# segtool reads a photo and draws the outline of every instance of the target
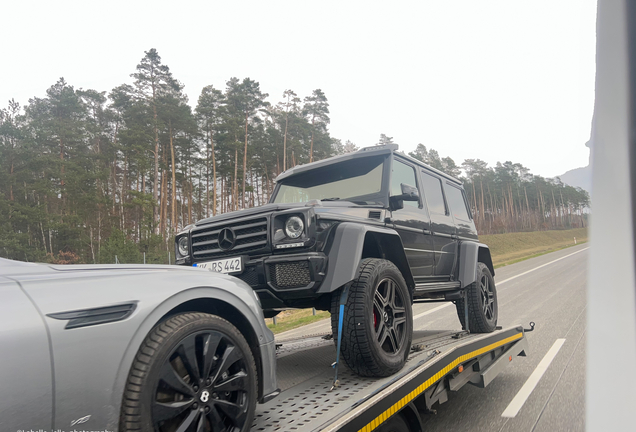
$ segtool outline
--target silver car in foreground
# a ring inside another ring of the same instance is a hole
[[[186,431],[249,430],[257,401],[265,401],[277,395],[275,371],[275,344],[273,334],[265,325],[262,311],[253,290],[239,279],[198,269],[173,266],[129,265],[77,265],[65,266],[25,263],[0,258],[0,420],[5,431],[31,430]]]

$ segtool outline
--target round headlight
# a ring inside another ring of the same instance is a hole
[[[288,218],[285,224],[285,232],[288,237],[294,239],[298,238],[302,235],[304,228],[304,224],[301,218],[297,216],[293,216]]]
[[[189,255],[188,254],[188,240],[187,236],[182,236],[178,241],[178,251],[180,255],[184,257]]]

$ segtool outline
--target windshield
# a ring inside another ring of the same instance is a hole
[[[362,204],[381,204],[380,194],[382,187],[383,165],[385,156],[378,156],[351,160],[320,168],[283,180],[272,202],[277,203],[293,203],[306,202],[314,199],[335,201],[344,200]]]

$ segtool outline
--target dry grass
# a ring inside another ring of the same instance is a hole
[[[330,317],[330,313],[325,311],[316,311],[315,317],[311,308],[309,309],[294,309],[281,312],[276,318],[278,324],[274,325],[273,319],[265,319],[267,326],[271,329],[274,334],[276,334],[302,326],[317,321],[328,318]]]
[[[493,264],[498,267],[539,255],[574,245],[574,237],[578,245],[588,240],[587,228],[580,228],[580,229],[511,233],[479,236],[479,240],[489,246],[493,260]]]

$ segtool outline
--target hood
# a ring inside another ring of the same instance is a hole
[[[58,265],[43,263],[30,263],[0,258],[0,277],[3,276],[20,280],[24,278],[46,278],[51,277],[55,279],[56,275],[91,272],[96,274],[99,273],[101,277],[128,275],[132,273],[142,273],[177,272],[192,272],[199,273],[199,269],[173,265],[135,264],[87,264],[65,265]],[[226,275],[218,275],[225,279]]]
[[[248,208],[236,211],[226,213],[201,220],[195,223],[195,226],[200,226],[225,220],[241,218],[248,216],[257,215],[263,213],[273,212],[274,211],[301,207],[305,204],[294,203],[292,204],[266,204],[258,207]]]
[[[341,208],[382,208],[381,206],[375,205],[360,205],[346,200],[338,201],[327,201],[313,200],[305,203],[272,203],[227,213],[201,220],[195,223],[194,226],[199,226],[243,217],[292,209],[297,209],[305,207],[315,207],[316,209]]]

